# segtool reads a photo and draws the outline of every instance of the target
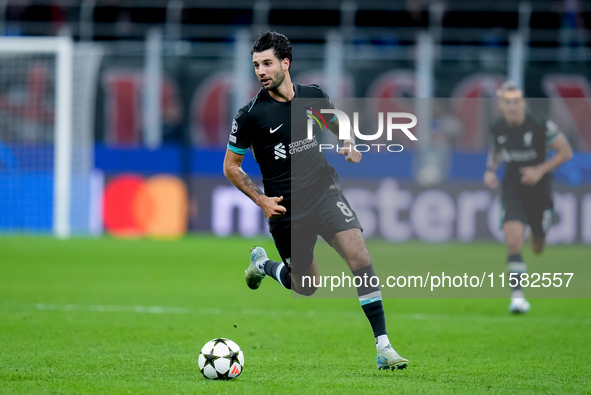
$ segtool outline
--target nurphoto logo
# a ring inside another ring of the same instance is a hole
[[[398,131],[403,132],[409,140],[414,141],[418,140],[416,136],[410,131],[417,123],[417,119],[414,114],[405,112],[378,112],[378,131],[372,134],[363,134],[359,129],[359,112],[353,112],[353,128],[349,117],[344,111],[333,109],[322,109],[318,112],[311,108],[307,108],[307,114],[308,119],[307,126],[307,138],[310,140],[314,138],[313,133],[313,127],[315,122],[322,130],[328,129],[328,125],[322,114],[333,114],[331,121],[338,120],[338,138],[342,141],[352,141],[351,131],[352,129],[356,140],[369,141],[375,141],[382,137],[384,130],[384,123],[386,123],[386,137],[389,142],[393,140],[393,132]],[[389,152],[401,152],[404,147],[400,144],[353,144],[353,149],[359,152],[366,152],[373,148],[379,152],[380,148],[384,148]],[[319,151],[336,149],[337,152],[342,148],[337,145],[331,144],[319,144]],[[400,122],[400,120],[406,120],[406,122]]]

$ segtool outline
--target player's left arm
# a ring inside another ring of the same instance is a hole
[[[345,159],[350,162],[359,163],[363,154],[354,149],[355,145],[355,141],[352,137],[351,139],[346,141],[338,140],[341,147],[343,147],[339,151],[339,155],[345,155]],[[339,128],[338,118],[335,117],[335,121],[328,121],[327,125],[330,131],[339,139]]]
[[[557,134],[550,144],[550,148],[555,150],[555,156],[536,166],[531,166],[525,167],[520,170],[522,174],[521,181],[524,184],[532,186],[536,184],[545,174],[551,172],[565,162],[571,159],[573,154],[572,149],[565,136],[561,132],[557,132]]]
[[[497,170],[502,162],[502,158],[500,153],[494,146],[490,148],[487,158],[486,166],[486,170],[483,176],[483,180],[486,186],[492,189],[496,189],[499,185],[499,181],[497,175]]]

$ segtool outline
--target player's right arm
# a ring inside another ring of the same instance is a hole
[[[244,156],[227,149],[223,166],[223,171],[226,178],[263,210],[267,218],[272,219],[278,218],[284,215],[287,210],[279,204],[283,199],[283,197],[267,197],[254,182],[243,170],[241,166]]]
[[[497,188],[499,184],[498,178],[496,172],[502,161],[501,157],[500,152],[493,147],[489,151],[487,158],[486,169],[483,178],[483,180],[486,186],[492,189]]]

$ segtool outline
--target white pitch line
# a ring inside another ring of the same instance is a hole
[[[66,311],[89,312],[125,312],[136,313],[159,314],[200,314],[219,315],[223,312],[219,309],[212,309],[210,308],[197,310],[188,308],[176,307],[154,306],[144,306],[138,305],[134,306],[118,305],[105,305],[97,304],[91,305],[69,304],[56,304],[36,303],[38,304],[30,305],[33,309],[45,311]]]
[[[340,311],[336,310],[328,311],[321,311],[310,310],[302,311],[286,309],[279,310],[244,308],[238,310],[217,308],[196,308],[160,306],[124,305],[110,305],[94,304],[90,305],[78,304],[64,304],[42,303],[30,304],[5,302],[1,304],[10,309],[15,310],[57,311],[72,312],[126,313],[155,314],[207,315],[240,314],[246,316],[254,316],[275,318],[296,317],[332,316],[343,317],[363,317],[362,311]],[[487,315],[456,315],[413,313],[387,313],[387,317],[394,317],[397,321],[408,320],[431,321],[443,321],[464,320],[468,318],[472,321],[489,322],[516,322],[520,319],[529,322],[535,322],[553,324],[591,324],[591,318],[569,318],[538,316],[514,317],[508,314],[503,316]]]

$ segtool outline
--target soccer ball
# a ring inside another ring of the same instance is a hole
[[[201,349],[198,360],[199,369],[205,378],[213,380],[230,380],[239,376],[243,370],[244,362],[244,356],[242,351],[238,345],[231,340],[224,338],[216,338],[206,343]]]

